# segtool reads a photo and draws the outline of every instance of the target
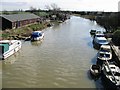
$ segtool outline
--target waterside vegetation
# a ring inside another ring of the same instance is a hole
[[[120,39],[120,12],[73,12],[73,13],[78,15],[84,18],[91,19],[89,20],[95,21],[100,25],[106,29],[106,34],[111,36],[112,37],[112,41],[115,45],[120,46],[120,41],[119,43]]]

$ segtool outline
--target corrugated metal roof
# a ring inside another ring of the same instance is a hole
[[[40,17],[34,14],[13,14],[9,15],[0,15],[1,16],[8,20],[12,22],[25,20],[30,19],[40,18]]]

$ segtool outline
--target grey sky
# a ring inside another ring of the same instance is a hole
[[[51,3],[55,3],[63,10],[70,10],[85,11],[111,11],[115,12],[118,11],[118,4],[119,0],[11,0],[13,1],[9,0],[2,0],[1,2],[0,0],[2,7],[1,6],[0,10],[16,10],[21,9],[25,10],[30,8],[30,6],[32,6],[38,9],[38,8],[43,9],[45,9],[45,5],[50,5]]]

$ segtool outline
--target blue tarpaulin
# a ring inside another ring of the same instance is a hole
[[[42,36],[42,33],[38,32],[33,32],[31,36],[34,37],[38,37]]]

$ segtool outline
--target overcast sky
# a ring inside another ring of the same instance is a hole
[[[0,0],[1,6],[3,7],[0,7],[0,10],[16,10],[21,9],[26,10],[30,8],[30,6],[32,6],[38,9],[38,8],[43,9],[45,9],[45,5],[49,5],[53,3],[57,4],[59,8],[60,7],[63,10],[68,10],[83,11],[108,11],[117,12],[118,10],[118,3],[120,0]]]

